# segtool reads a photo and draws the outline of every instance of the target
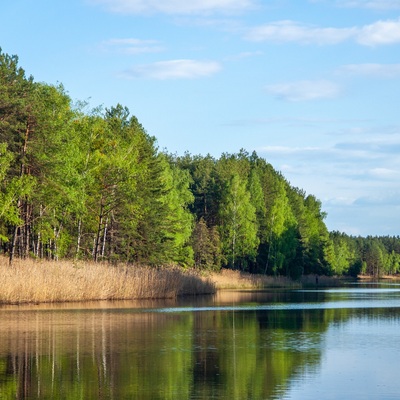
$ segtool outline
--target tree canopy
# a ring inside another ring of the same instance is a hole
[[[73,104],[63,86],[35,82],[18,64],[18,57],[2,53],[0,48],[0,247],[12,263],[13,257],[60,258],[74,258],[153,265],[174,265],[217,270],[223,267],[276,275],[281,274],[296,278],[303,274],[368,274],[376,276],[399,273],[400,267],[400,237],[354,237],[338,232],[328,232],[321,202],[312,195],[292,186],[279,171],[258,155],[241,150],[236,154],[223,154],[217,159],[209,155],[172,155],[158,149],[156,139],[152,137],[126,107],[118,104],[108,109],[100,108],[89,110],[85,104]]]

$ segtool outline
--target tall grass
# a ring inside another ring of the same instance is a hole
[[[277,277],[252,274],[240,271],[235,271],[227,269],[224,269],[219,272],[210,274],[210,279],[215,285],[217,289],[252,289],[275,288],[296,288],[301,287],[301,284],[283,276],[275,276]]]
[[[172,298],[183,295],[212,293],[216,290],[210,280],[202,278],[192,271],[187,271],[177,268],[163,268],[159,269],[124,265],[114,266],[107,264],[89,263],[66,261],[53,261],[15,260],[12,266],[9,266],[6,258],[0,256],[0,303],[7,304],[104,300],[141,299]]]
[[[318,280],[316,279],[316,275],[304,275],[298,280],[292,280],[291,278],[283,276],[271,276],[252,274],[246,272],[224,269],[219,272],[210,274],[209,278],[215,285],[217,289],[256,289],[279,288],[286,288],[293,289],[313,287],[328,287],[341,286],[344,282],[353,280],[355,279],[330,276],[318,276]]]

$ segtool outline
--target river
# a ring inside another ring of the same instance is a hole
[[[398,368],[400,357],[400,286],[393,284],[350,285],[342,288],[311,290],[224,291],[212,296],[162,301],[142,301],[98,302],[79,304],[0,306],[0,399],[117,399],[174,399],[239,399],[398,399],[400,395]]]

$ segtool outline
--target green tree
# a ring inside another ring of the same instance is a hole
[[[194,261],[193,256],[193,250],[190,244],[190,240],[192,235],[194,218],[188,207],[193,203],[194,198],[189,188],[191,182],[191,178],[188,171],[179,168],[171,158],[163,154],[159,154],[160,161],[163,165],[163,180],[165,187],[165,194],[162,199],[162,203],[167,209],[167,214],[164,221],[165,237],[169,239],[170,246],[166,250],[165,259],[178,264],[192,266]]]
[[[353,243],[352,239],[345,234],[335,231],[330,233],[330,240],[333,248],[333,252],[328,260],[331,266],[332,271],[335,275],[339,275],[354,274],[354,265],[356,265],[357,257]]]
[[[33,180],[26,176],[18,177],[19,176],[9,177],[8,172],[13,160],[13,154],[7,150],[7,146],[6,143],[0,143],[0,243],[3,242],[5,244],[9,242],[8,227],[21,225],[23,221],[21,219],[18,207],[18,199],[23,196],[27,195],[31,192],[33,185]]]
[[[272,203],[268,211],[268,223],[266,232],[268,232],[268,252],[265,273],[267,273],[270,266],[273,274],[281,273],[289,275],[290,266],[291,260],[295,258],[297,242],[294,228],[296,223],[286,192],[284,180],[280,180],[275,183]]]
[[[220,229],[223,248],[226,255],[228,264],[234,269],[239,265],[242,269],[246,269],[249,260],[254,260],[256,256],[256,252],[259,241],[257,236],[256,209],[251,203],[250,195],[246,187],[246,182],[242,180],[238,174],[234,174],[228,183],[225,192],[224,190],[220,210],[220,219],[222,222]]]
[[[57,259],[67,254],[70,237],[69,226],[72,217],[75,187],[72,176],[76,174],[74,169],[78,155],[77,147],[71,148],[74,136],[72,122],[75,116],[71,108],[71,102],[62,85],[55,86],[42,84],[37,84],[34,92],[35,98],[34,106],[36,123],[35,130],[27,152],[28,156],[30,174],[35,177],[37,184],[32,194],[29,206],[30,215],[28,228],[29,238],[29,251],[37,256],[45,256]]]
[[[209,155],[203,157],[202,155],[192,156],[190,154],[186,153],[184,157],[177,158],[176,162],[178,167],[190,172],[191,180],[190,189],[195,199],[189,208],[199,221],[202,217],[209,226],[216,226],[218,219],[218,211],[220,199],[220,194],[218,178],[216,170],[216,160]]]
[[[30,139],[35,129],[36,121],[33,109],[33,92],[35,87],[32,77],[26,78],[24,70],[18,66],[18,57],[5,54],[0,51],[0,143],[7,143],[7,148],[14,156],[11,163],[8,168],[8,174],[13,177],[19,177],[22,182],[25,175],[30,175],[30,169],[27,157]],[[11,239],[8,247],[10,263],[12,262],[15,252],[17,244],[19,244],[19,251],[23,256],[27,253],[29,209],[27,205],[28,190],[24,190],[15,200],[16,202],[15,209],[17,209],[19,214],[18,219],[13,219],[9,228]]]
[[[202,217],[195,225],[192,236],[192,244],[194,255],[195,267],[200,269],[219,270],[221,267],[221,245],[218,230],[214,227],[209,228]]]
[[[366,273],[375,277],[379,277],[383,273],[384,265],[384,253],[383,249],[378,240],[374,240],[369,237],[365,244],[363,253],[363,260],[366,265]]]

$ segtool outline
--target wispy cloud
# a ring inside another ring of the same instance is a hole
[[[384,137],[372,138],[368,140],[358,141],[354,141],[340,142],[335,145],[335,148],[342,151],[349,151],[372,155],[376,157],[384,158],[389,157],[395,156],[396,158],[400,151],[400,135],[396,134],[388,137]]]
[[[236,61],[240,60],[245,59],[262,56],[264,53],[261,51],[255,51],[251,52],[242,52],[235,55],[226,57],[226,60],[229,61]]]
[[[338,85],[328,80],[303,80],[294,82],[280,83],[266,86],[266,91],[280,99],[293,102],[302,101],[309,101],[313,100],[334,98],[340,93],[340,89]]]
[[[129,54],[152,53],[160,52],[164,50],[159,41],[155,40],[144,40],[133,38],[114,38],[102,42],[100,47],[106,51],[114,51],[120,53]]]
[[[399,197],[400,199],[400,192],[395,190],[395,191],[382,194],[378,194],[367,196],[363,196],[356,199],[354,203],[358,205],[366,206],[371,205],[391,206],[395,206],[400,207]]]
[[[154,13],[173,14],[199,14],[222,13],[227,13],[236,12],[248,9],[253,8],[255,4],[255,0],[168,0],[89,0],[94,4],[104,5],[108,9],[113,12],[128,14],[150,14]]]
[[[378,21],[372,24],[363,26],[362,28],[358,29],[358,32],[355,38],[358,43],[362,45],[372,46],[381,45],[400,43],[400,19],[395,20]]]
[[[318,44],[335,44],[346,40],[355,35],[355,28],[323,28],[306,25],[290,20],[283,20],[266,24],[250,29],[245,37],[252,41],[256,41],[260,42],[264,41],[279,42],[297,42],[307,44],[315,43]]]
[[[256,150],[269,156],[267,157],[280,158],[286,158],[290,156],[291,162],[306,162],[307,165],[316,164],[320,169],[326,166],[329,170],[333,164],[340,165],[346,165],[344,175],[349,176],[367,176],[377,178],[383,177],[388,178],[398,178],[400,173],[400,160],[398,160],[398,156],[400,149],[400,135],[392,135],[384,136],[370,138],[363,140],[352,140],[317,146],[289,146],[273,145],[261,147]],[[348,165],[352,164],[357,167],[351,174]],[[338,169],[336,169],[334,174],[338,174]]]
[[[297,127],[295,128],[304,127],[313,127],[318,126],[319,131],[328,125],[343,123],[353,123],[366,122],[366,120],[341,118],[307,117],[301,117],[283,116],[266,117],[262,118],[234,119],[223,124],[223,126],[238,127],[245,127],[260,126],[264,125],[271,126],[271,124],[278,124],[284,126]],[[332,134],[336,137],[339,135],[348,135],[348,130],[340,131],[335,130]],[[362,133],[364,132],[364,128],[355,128],[357,132]]]
[[[324,27],[302,24],[298,22],[287,20],[273,22],[249,29],[246,35],[247,39],[252,41],[261,42],[265,41],[283,43],[284,42],[293,42],[305,44],[332,45],[347,41],[352,40],[361,45],[369,46],[386,45],[400,43],[400,19],[390,20],[379,21],[366,25],[360,27],[356,26],[344,28]]]
[[[400,160],[398,156],[400,152],[400,126],[388,128],[384,126],[378,126],[373,129],[362,129],[360,128],[350,129],[331,136],[330,134],[326,135],[324,139],[314,146],[309,146],[300,144],[274,145],[269,145],[260,147],[256,150],[271,155],[283,156],[288,155],[308,160],[310,163],[317,160],[320,161],[320,154],[323,160],[327,161],[327,156],[332,156],[341,161],[346,160],[353,161],[357,164],[364,165],[368,168],[384,168],[400,170]],[[325,121],[326,125],[336,120],[317,120],[320,122]],[[275,120],[271,118],[269,121],[278,123],[284,121],[277,119]],[[381,164],[378,166],[368,163],[376,161]],[[356,122],[356,120],[343,120],[343,122]],[[313,154],[312,158],[309,156]]]
[[[322,199],[324,208],[328,213],[328,225],[337,229],[356,234],[360,233],[367,234],[371,233],[369,225],[370,219],[366,224],[365,215],[374,219],[374,225],[378,232],[393,232],[393,226],[398,226],[400,205],[398,185],[400,174],[400,162],[398,158],[400,139],[400,134],[370,136],[356,140],[351,139],[346,142],[336,143],[325,143],[321,142],[315,146],[297,144],[291,145],[271,145],[259,148],[257,152],[262,155],[278,169],[284,172],[286,178],[293,184]],[[375,208],[380,204],[393,208],[391,218],[384,217],[385,211],[381,208]],[[383,216],[377,216],[381,210]]]
[[[400,64],[388,64],[368,63],[363,64],[350,64],[342,66],[338,71],[340,73],[348,73],[353,75],[362,76],[366,76],[382,78],[396,78],[400,77]]]
[[[358,165],[356,170],[352,172],[347,167],[342,176],[347,176],[352,175],[357,176],[361,174],[365,174],[365,170],[370,168],[369,163],[373,161],[377,161],[382,160],[381,155],[365,150],[361,150],[357,148],[347,147],[342,147],[334,145],[329,145],[325,146],[267,146],[261,147],[256,150],[273,158],[285,158],[290,157],[291,163],[300,163],[307,166],[308,170],[313,164],[320,174],[323,169],[326,169],[325,174],[330,173],[339,174],[338,169],[332,169],[332,164],[346,164],[350,161],[357,160]],[[296,172],[301,173],[297,165]]]
[[[372,177],[380,179],[384,179],[391,180],[400,178],[400,170],[390,169],[392,168],[388,168],[376,167],[378,168],[373,168],[369,170],[369,173]]]
[[[301,147],[281,146],[265,146],[257,150],[271,155],[273,154],[284,155],[303,154],[318,153],[322,151],[322,149],[318,147]]]
[[[201,61],[186,59],[180,59],[176,60],[173,60],[158,62],[150,64],[143,64],[135,66],[121,74],[120,76],[127,79],[138,78],[144,78],[161,80],[176,79],[193,79],[207,77],[214,75],[222,69],[221,65],[217,62],[213,61]]]
[[[339,7],[354,8],[363,8],[377,10],[400,10],[400,0],[334,0],[333,3]],[[323,1],[326,2],[332,2],[332,0],[319,0],[318,2]],[[317,2],[315,0],[312,2]]]

